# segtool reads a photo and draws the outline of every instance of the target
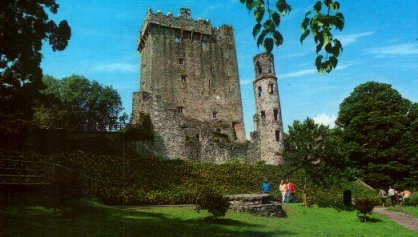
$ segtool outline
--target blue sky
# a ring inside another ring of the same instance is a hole
[[[404,97],[414,102],[418,102],[418,0],[398,1],[389,0],[369,1],[340,0],[341,9],[345,17],[345,27],[343,31],[336,34],[343,44],[344,50],[336,70],[327,75],[317,74],[314,64],[315,54],[312,38],[308,38],[302,46],[299,41],[300,33],[300,24],[305,13],[316,2],[311,0],[287,0],[292,6],[291,14],[283,18],[279,29],[284,37],[283,47],[274,50],[275,64],[282,108],[284,130],[296,120],[303,120],[307,117],[314,118],[317,122],[332,125],[338,113],[339,105],[353,90],[357,85],[372,80],[391,84]],[[213,26],[232,25],[235,33],[245,125],[247,133],[253,129],[252,118],[255,108],[252,86],[254,76],[252,57],[256,54],[262,52],[262,48],[258,49],[251,34],[254,23],[253,17],[238,0],[202,0],[198,1],[190,0],[179,1],[169,0],[148,1],[144,0],[56,0],[60,7],[57,15],[51,17],[56,20],[67,19],[72,29],[72,35],[68,46],[63,52],[52,52],[49,47],[43,47],[43,59],[42,66],[44,73],[60,78],[74,74],[79,74],[106,85],[112,86],[120,93],[125,111],[130,115],[131,109],[132,92],[139,90],[139,67],[140,59],[136,50],[137,38],[148,8],[154,11],[160,10],[166,15],[168,11],[177,14],[181,7],[191,8],[193,19],[200,17],[211,20]]]

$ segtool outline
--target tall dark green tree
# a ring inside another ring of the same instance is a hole
[[[47,41],[54,51],[60,51],[66,48],[69,39],[71,35],[71,30],[66,20],[57,23],[49,19],[49,13],[56,14],[59,6],[54,0],[2,0],[0,3],[0,102],[1,114],[0,119],[4,119],[8,120],[17,118],[27,120],[31,118],[33,104],[40,96],[39,90],[43,88],[42,81],[42,71],[40,67],[40,63],[42,59],[41,49],[43,41]]]
[[[285,135],[284,143],[285,147],[283,156],[285,169],[289,172],[298,172],[302,174],[304,180],[301,189],[303,202],[305,206],[308,206],[307,195],[308,184],[311,183],[324,186],[331,185],[339,179],[342,173],[341,170],[344,166],[344,160],[342,160],[338,149],[339,145],[338,137],[333,135],[333,130],[329,129],[327,126],[316,124],[313,119],[307,118],[304,122],[296,121],[289,128],[288,134]]]
[[[347,158],[351,161],[351,166],[360,169],[366,182],[375,187],[386,188],[390,185],[408,185],[412,184],[405,179],[416,178],[417,156],[417,148],[416,118],[414,119],[416,111],[416,105],[405,99],[394,89],[389,84],[374,82],[367,82],[356,87],[352,93],[340,105],[340,109],[336,123],[338,127],[342,129],[342,137]]]
[[[36,107],[34,119],[37,124],[43,127],[55,127],[73,129],[82,129],[105,130],[107,125],[115,124],[119,118],[119,113],[123,110],[120,96],[117,91],[111,87],[102,85],[96,81],[90,82],[86,77],[75,75],[58,80],[50,76],[45,76],[44,81],[46,88],[42,92],[46,97],[50,98],[48,105],[42,104]]]

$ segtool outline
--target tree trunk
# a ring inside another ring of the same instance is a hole
[[[302,198],[304,207],[308,207],[307,196],[306,192],[307,190],[307,180],[305,175],[304,180],[304,181],[302,193]]]

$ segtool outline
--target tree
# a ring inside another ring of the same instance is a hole
[[[294,121],[292,126],[289,126],[289,132],[285,135],[284,142],[285,147],[283,157],[284,161],[284,165],[289,172],[300,171],[303,176],[302,197],[304,206],[308,206],[307,195],[308,182],[325,185],[330,184],[341,174],[340,168],[344,166],[344,162],[341,157],[337,148],[339,147],[337,137],[333,135],[333,131],[327,127],[323,125],[316,124],[313,119],[308,118],[302,123],[299,121]]]
[[[83,129],[102,130],[106,129],[105,125],[111,125],[117,123],[119,114],[123,110],[120,96],[117,91],[110,87],[102,85],[96,81],[90,82],[86,77],[75,75],[58,80],[50,76],[44,76],[44,82],[47,87],[42,92],[45,96],[49,97],[51,102],[46,106],[41,104],[36,108],[35,119],[36,123],[44,127],[57,127],[73,129]]]
[[[416,138],[418,134],[416,128],[416,114],[416,104],[412,104],[409,100],[402,98],[402,96],[388,84],[375,82],[367,82],[356,87],[352,93],[340,105],[340,109],[336,123],[338,127],[342,129],[341,137],[344,142],[344,149],[347,157],[350,161],[352,167],[362,170],[364,180],[374,187],[385,188],[391,185],[408,185],[406,178],[416,179],[417,156],[418,146]],[[415,175],[411,177],[414,171]]]
[[[316,53],[319,54],[314,61],[318,72],[323,73],[329,73],[338,65],[338,57],[343,50],[341,42],[333,36],[332,31],[337,30],[342,31],[344,27],[344,17],[340,10],[340,2],[332,0],[319,0],[313,5],[313,9],[307,12],[301,24],[302,33],[300,39],[301,44],[312,32],[314,41],[316,45]],[[281,21],[281,17],[291,13],[291,7],[286,0],[275,0],[275,7],[272,7],[269,0],[239,0],[246,6],[248,10],[253,12],[256,23],[253,28],[253,35],[257,40],[257,46],[263,45],[265,50],[270,53],[275,45],[280,48],[283,42],[283,36],[278,30]]]
[[[60,51],[65,49],[72,33],[67,21],[63,20],[57,25],[53,20],[49,20],[47,9],[51,14],[56,14],[59,6],[54,0],[2,0],[0,4],[0,94],[0,102],[1,114],[4,119],[8,120],[17,118],[28,120],[32,117],[32,107],[35,102],[40,96],[39,90],[43,88],[42,81],[42,70],[39,65],[42,59],[41,49],[43,40],[47,40],[54,51]]]

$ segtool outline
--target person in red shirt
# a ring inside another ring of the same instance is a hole
[[[289,200],[290,202],[294,202],[295,189],[295,185],[291,180],[287,179],[288,193],[289,191],[290,196]]]

